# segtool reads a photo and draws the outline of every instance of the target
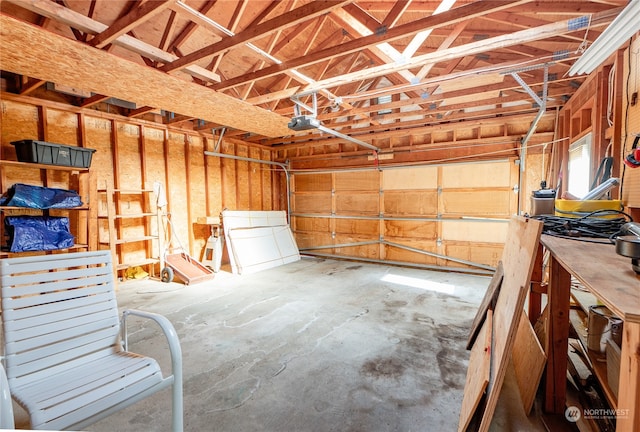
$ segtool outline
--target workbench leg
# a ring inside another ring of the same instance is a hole
[[[635,431],[640,431],[640,324],[632,322],[624,322],[621,352],[621,357],[618,398],[618,412],[616,429],[618,432]]]
[[[547,289],[549,316],[548,330],[545,350],[547,355],[547,364],[545,380],[545,402],[544,407],[546,412],[560,414],[565,412],[568,348],[570,290],[571,276],[552,255],[550,259],[550,267],[549,284]]]
[[[534,327],[541,314],[542,283],[543,275],[543,263],[544,249],[541,243],[538,247],[533,269],[531,278],[528,303],[528,316],[532,326]]]

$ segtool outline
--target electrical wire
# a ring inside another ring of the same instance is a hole
[[[565,217],[550,215],[536,215],[531,218],[543,221],[543,233],[558,237],[587,242],[609,244],[613,244],[615,237],[619,235],[622,225],[628,222],[633,222],[632,216],[625,212],[620,210],[598,210],[586,214],[580,217]],[[609,218],[612,216],[617,216],[619,217]]]

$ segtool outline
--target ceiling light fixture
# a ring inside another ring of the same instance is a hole
[[[630,0],[628,4],[621,12],[572,66],[568,72],[569,76],[584,74],[589,74],[599,66],[627,40],[640,30],[640,0]]]

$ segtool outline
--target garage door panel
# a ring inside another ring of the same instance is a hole
[[[414,190],[437,189],[438,185],[438,174],[437,167],[413,167],[411,168],[402,168],[385,170],[382,174],[383,178],[382,187],[384,191],[396,190],[400,189],[407,190]]]
[[[460,242],[450,242],[444,245],[444,254],[450,257],[485,265],[496,267],[502,253],[503,245],[499,244]],[[466,267],[466,265],[451,261],[448,265],[455,267]]]
[[[447,240],[473,242],[505,243],[508,229],[508,221],[500,222],[475,221],[471,220],[451,220],[442,222],[442,240]]]
[[[298,243],[301,249],[329,245],[334,247],[314,250],[321,254],[333,254],[346,257],[377,259],[410,263],[466,268],[474,266],[424,254],[419,250],[494,267],[500,258],[508,227],[507,220],[516,211],[518,195],[512,189],[517,182],[518,170],[511,160],[471,164],[458,164],[341,172],[293,174],[294,191],[292,197],[293,225]],[[418,249],[413,251],[379,243],[380,239]],[[372,243],[335,248],[337,244]],[[476,219],[503,219],[481,221]]]
[[[326,218],[299,217],[298,217],[294,218],[294,228],[296,231],[321,232],[328,232],[330,229],[330,219]]]
[[[408,250],[389,245],[385,245],[384,251],[386,260],[412,263],[419,264],[437,265],[437,258],[434,256]],[[433,241],[423,240],[425,241],[409,241],[405,240],[401,242],[397,242],[398,244],[428,252],[434,254],[438,254],[436,243]]]
[[[343,256],[351,256],[372,259],[380,259],[380,247],[377,243],[352,246],[339,246],[341,245],[359,243],[365,243],[372,242],[371,237],[367,236],[344,235],[337,234],[335,237],[334,244],[338,246],[334,249],[336,254]]]
[[[384,191],[384,214],[387,216],[430,216],[435,217],[438,212],[438,202],[437,191],[433,190],[421,191],[408,191]]]
[[[336,218],[335,221],[335,233],[354,234],[371,236],[377,239],[379,231],[379,220],[347,219]]]
[[[436,240],[438,236],[438,222],[434,221],[399,221],[385,220],[384,225],[385,238],[392,242],[394,238],[402,239],[405,238],[419,238],[423,239]]]
[[[379,195],[377,192],[373,193],[369,192],[361,192],[355,193],[344,192],[340,193],[336,193],[335,199],[336,213],[339,215],[378,215],[380,211],[379,208]]]
[[[295,176],[295,183],[294,188],[296,192],[301,192],[332,191],[332,175],[329,173],[324,173],[322,174],[307,175],[301,174]]]
[[[471,187],[479,188],[506,187],[512,186],[511,173],[513,166],[512,161],[498,161],[494,162],[476,163],[450,165],[446,165],[442,167],[442,189],[450,188]]]
[[[353,172],[341,172],[335,173],[335,185],[334,189],[337,191],[378,191],[380,182],[379,176],[379,172],[375,171],[355,171]]]
[[[515,194],[511,191],[504,191],[476,190],[478,191],[460,192],[448,191],[442,193],[442,202],[443,206],[442,213],[443,216],[452,215],[477,216],[509,216],[511,199]]]
[[[293,208],[296,213],[309,213],[326,214],[327,209],[331,209],[331,192],[309,192],[307,193],[297,193],[294,195]]]
[[[294,236],[299,249],[306,249],[326,245],[330,245],[334,242],[330,233],[306,232],[295,231]],[[329,253],[327,250],[325,253]]]

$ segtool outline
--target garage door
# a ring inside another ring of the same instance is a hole
[[[517,212],[518,195],[515,187],[518,183],[518,167],[512,159],[487,162],[346,171],[298,173],[292,174],[292,216],[291,223],[298,245],[303,253],[412,264],[473,270],[480,270],[496,266],[504,244],[509,217]]]

